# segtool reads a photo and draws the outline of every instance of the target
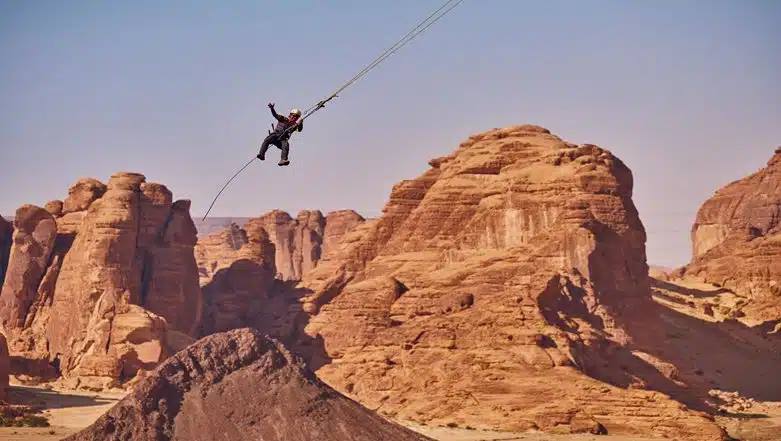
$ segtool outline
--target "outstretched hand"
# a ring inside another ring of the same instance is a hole
[[[271,109],[273,109],[275,105],[273,102],[269,102],[271,103],[268,103],[268,107]]]

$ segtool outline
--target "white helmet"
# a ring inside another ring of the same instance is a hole
[[[302,112],[298,109],[294,108],[295,109],[290,110],[290,115],[301,116]]]

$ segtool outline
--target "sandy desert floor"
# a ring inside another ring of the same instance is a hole
[[[0,441],[54,441],[76,432],[90,424],[122,398],[123,393],[96,393],[66,390],[50,389],[42,387],[24,386],[12,383],[11,398],[14,402],[41,406],[47,409],[43,414],[49,419],[51,427],[41,428],[0,428]],[[512,440],[533,441],[648,441],[648,438],[641,438],[610,436],[572,435],[560,436],[544,434],[525,434],[422,426],[413,424],[406,424],[412,429],[438,440],[447,441],[508,441]]]
[[[24,386],[12,383],[10,390],[10,401],[14,403],[22,403],[30,405],[40,406],[45,409],[42,415],[48,419],[52,427],[34,428],[10,428],[0,427],[0,440],[7,441],[42,441],[59,440],[88,426],[124,396],[124,392],[103,392],[99,394],[91,392],[50,389],[43,387]]]
[[[90,424],[122,398],[123,392],[105,393],[98,394],[89,392],[52,389],[44,387],[24,386],[12,383],[11,398],[14,402],[41,406],[48,410],[43,413],[49,420],[51,427],[43,428],[0,428],[0,441],[54,441],[76,432]],[[424,426],[413,424],[405,424],[410,428],[438,440],[445,441],[630,441],[651,441],[653,439],[627,436],[555,435],[539,433],[513,433]],[[732,436],[745,441],[769,441],[778,440],[781,433],[781,406],[761,417],[744,419],[726,418],[719,419],[720,424],[727,428]]]
[[[410,428],[435,439],[442,441],[659,441],[659,439],[604,435],[554,435],[542,433],[515,433],[475,430],[424,427],[412,424],[406,424]]]

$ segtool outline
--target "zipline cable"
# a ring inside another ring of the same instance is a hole
[[[340,93],[363,77],[386,59],[392,55],[425,30],[461,3],[464,0],[447,0],[438,8],[421,21],[406,34],[368,64],[334,92],[325,99],[307,109],[304,116],[307,117],[323,106],[319,105],[326,102],[336,97]]]
[[[255,161],[256,157],[253,157],[228,180],[221,189],[215,197],[209,207],[205,215],[203,216],[202,221],[203,222],[209,214],[215,204],[217,200],[220,196],[234,179],[246,169],[251,163]]]
[[[447,0],[438,8],[421,21],[401,38],[389,47],[346,82],[337,88],[331,95],[306,109],[306,110],[298,122],[302,122],[320,109],[325,107],[325,104],[335,98],[343,91],[358,81],[372,70],[433,25],[465,0]],[[240,174],[257,158],[253,157],[228,180],[214,198],[202,220],[204,221],[211,211],[219,197],[235,179]]]
[[[320,101],[307,109],[301,119],[302,121],[310,116],[318,110],[324,107],[326,103],[335,98],[343,91],[366,75],[372,70],[433,25],[465,0],[447,0],[441,6],[420,22],[405,35],[388,48],[349,80],[343,84],[334,92],[326,98]]]

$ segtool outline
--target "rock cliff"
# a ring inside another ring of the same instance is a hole
[[[692,229],[693,259],[683,272],[686,277],[698,279],[732,291],[740,297],[733,309],[735,314],[753,324],[781,320],[781,148],[780,146],[764,168],[751,175],[725,186],[701,206]]]
[[[303,211],[294,219],[284,212],[275,210],[260,217],[247,220],[242,228],[232,225],[226,229],[201,238],[195,249],[205,301],[204,317],[199,334],[204,335],[245,326],[255,326],[279,336],[290,335],[294,328],[297,314],[290,311],[289,306],[296,303],[290,296],[289,285],[316,266],[340,245],[342,237],[365,221],[361,216],[350,210],[336,211],[324,216],[318,211]]]
[[[0,402],[6,399],[6,391],[9,383],[10,365],[10,357],[5,336],[0,333]]]
[[[12,224],[0,216],[0,288],[2,285],[4,280],[10,254],[10,251],[12,243],[13,228]]]
[[[194,334],[200,325],[202,302],[193,250],[197,233],[189,215],[189,201],[173,202],[171,192],[162,185],[146,182],[144,176],[132,173],[117,173],[105,185],[94,179],[82,179],[72,186],[64,202],[52,201],[43,208],[27,205],[17,211],[7,274],[0,297],[0,321],[8,336],[11,352],[30,366],[41,361],[48,362],[78,386],[93,388],[109,387],[131,378],[140,370],[149,369],[169,355],[171,342],[187,342],[186,334]]]
[[[505,429],[573,433],[619,433],[717,440],[725,435],[706,415],[690,410],[662,393],[643,390],[659,376],[662,382],[673,382],[651,366],[665,366],[651,355],[631,350],[631,338],[624,325],[643,313],[650,301],[645,254],[645,233],[632,200],[632,172],[610,152],[596,146],[570,144],[537,126],[516,126],[471,136],[453,154],[430,161],[431,168],[418,178],[396,184],[379,220],[362,225],[343,238],[341,247],[306,275],[298,287],[302,309],[312,315],[305,331],[324,347],[318,375],[331,385],[373,409],[394,417],[430,423]]]

